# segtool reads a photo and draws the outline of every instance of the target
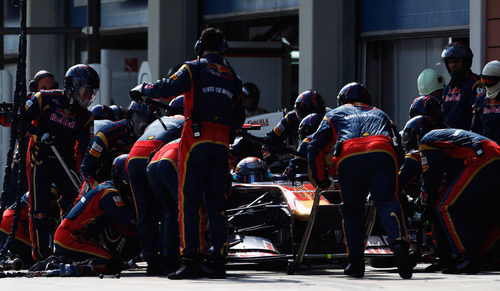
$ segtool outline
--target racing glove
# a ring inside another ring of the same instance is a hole
[[[143,101],[145,97],[143,93],[142,88],[143,84],[139,84],[130,90],[129,95],[130,99],[134,100],[135,101]]]
[[[43,133],[42,138],[41,136],[40,142],[44,144],[50,145],[54,144],[55,140],[55,136],[49,133]]]

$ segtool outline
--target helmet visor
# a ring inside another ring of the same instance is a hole
[[[81,86],[78,91],[78,95],[79,101],[81,105],[87,107],[95,100],[97,93],[98,89],[88,86]]]
[[[250,174],[242,175],[241,180],[242,183],[249,183],[260,182],[264,181],[264,178],[262,173],[252,173]]]
[[[492,76],[480,75],[481,81],[485,86],[490,87],[495,85],[500,81],[500,77],[496,76]]]

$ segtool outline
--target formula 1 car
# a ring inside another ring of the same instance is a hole
[[[301,240],[304,234],[313,203],[315,190],[314,186],[308,182],[279,182],[234,183],[229,200],[229,206],[227,212],[230,225],[230,247],[228,257],[230,263],[250,262],[254,263],[277,262],[290,262],[297,254]],[[347,256],[342,227],[342,220],[340,212],[341,198],[338,190],[322,191],[317,211],[314,225],[305,250],[304,261],[309,262],[343,262]],[[394,266],[392,262],[393,254],[387,236],[382,233],[378,234],[372,231],[375,221],[375,210],[373,203],[367,202],[365,207],[367,220],[365,237],[366,243],[365,256],[369,264],[378,264],[385,267]]]

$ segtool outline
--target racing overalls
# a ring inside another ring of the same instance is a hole
[[[474,112],[474,116],[471,130],[475,132],[491,139],[497,142],[497,144],[500,144],[500,97],[494,98],[495,99],[486,98],[486,90],[482,89],[485,91],[478,96],[476,100]]]
[[[443,122],[445,126],[453,128],[459,128],[469,130],[471,127],[473,107],[477,94],[478,94],[477,89],[480,84],[479,76],[471,72],[470,72],[463,82],[458,85],[451,85],[451,81],[443,90],[442,104],[443,112]]]
[[[486,251],[496,241],[500,238],[499,219],[499,194],[497,190],[500,186],[500,180],[495,178],[495,173],[500,173],[500,146],[488,138],[472,132],[463,130],[450,128],[431,131],[422,138],[419,148],[422,156],[423,178],[422,190],[427,203],[434,207],[445,234],[455,253],[473,257]]]
[[[34,141],[30,148],[31,156],[31,171],[29,203],[30,209],[30,235],[33,246],[33,256],[37,261],[48,257],[52,252],[49,247],[50,243],[49,214],[52,196],[51,189],[52,182],[56,185],[57,189],[61,196],[58,202],[62,209],[63,214],[67,213],[73,205],[77,192],[63,168],[51,149],[49,145],[39,142],[43,133],[48,133],[55,137],[53,144],[70,170],[76,170],[76,162],[77,148],[80,153],[84,153],[92,136],[93,117],[90,112],[76,104],[71,104],[72,99],[68,96],[64,90],[39,91],[26,102],[25,120],[28,125],[28,131],[32,136]],[[30,123],[34,120],[38,122],[36,126]]]
[[[377,214],[392,244],[399,240],[407,241],[407,232],[400,203],[398,201],[398,178],[397,174],[399,161],[393,141],[397,133],[388,115],[375,107],[359,103],[352,103],[343,105],[327,112],[317,131],[313,136],[308,148],[308,156],[311,180],[320,187],[325,187],[329,185],[327,167],[327,162],[331,161],[332,151],[337,158],[337,171],[341,195],[343,202],[341,209],[343,216],[343,227],[347,245],[349,257],[362,257],[364,252],[365,201],[369,191],[376,208]]]
[[[160,121],[156,120],[150,124],[140,138],[136,141],[131,150],[126,162],[126,167],[130,180],[130,184],[135,205],[135,211],[138,223],[138,230],[139,240],[143,249],[143,255],[146,261],[155,260],[159,260],[158,254],[161,249],[159,243],[165,240],[159,238],[160,235],[158,225],[162,218],[158,201],[153,194],[153,189],[157,186],[148,183],[146,170],[151,154],[165,144],[180,137],[184,122],[184,116],[177,115],[173,117],[162,117],[161,119],[167,130],[164,129]]]
[[[131,135],[129,126],[127,124],[127,119],[122,119],[122,120],[110,123],[105,125],[101,128],[90,142],[83,158],[80,169],[81,174],[85,181],[89,180],[99,183],[110,179],[111,166],[114,159],[118,156],[129,152],[136,139],[136,138]]]
[[[200,216],[198,212],[202,202],[207,213],[209,222],[210,240],[214,256],[225,257],[227,250],[227,218],[225,214],[225,203],[230,184],[228,160],[228,147],[231,131],[241,128],[245,118],[245,114],[241,99],[241,91],[242,83],[229,66],[225,65],[221,56],[217,54],[208,54],[199,60],[187,62],[174,74],[168,78],[153,84],[144,84],[142,89],[145,95],[154,98],[184,95],[186,121],[181,137],[179,161],[179,217],[182,253],[185,257],[197,256],[200,251]]]
[[[112,181],[105,181],[81,196],[78,202],[63,220],[57,229],[54,238],[56,255],[61,256],[77,261],[82,261],[91,258],[95,258],[94,264],[103,268],[112,263],[112,259],[120,259],[121,250],[114,249],[103,244],[99,236],[104,234],[105,228],[112,224],[115,229],[119,229],[121,233],[132,236],[136,234],[136,227],[137,225],[133,211],[125,202]]]
[[[149,183],[151,186],[156,199],[160,204],[163,217],[162,222],[162,229],[163,235],[159,236],[163,241],[161,244],[164,249],[160,253],[164,255],[167,259],[175,260],[179,255],[180,242],[179,237],[178,210],[178,159],[180,139],[175,140],[166,144],[159,149],[151,159],[147,167],[147,175]],[[200,241],[205,239],[201,236]]]

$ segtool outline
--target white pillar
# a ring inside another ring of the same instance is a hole
[[[153,80],[161,79],[162,77],[166,77],[169,68],[190,59],[194,58],[193,46],[196,41],[198,36],[197,27],[197,5],[198,1],[194,0],[186,0],[182,1],[170,0],[148,0],[148,59],[151,69]]]
[[[327,1],[317,0],[299,0],[299,49],[300,53],[299,66],[299,92],[309,89],[313,89],[319,91],[325,99],[327,105],[332,106],[336,104],[336,96],[342,84],[339,84],[339,76],[338,69],[339,59],[338,57],[339,21],[338,13],[339,9],[339,0],[331,0]]]
[[[480,75],[482,69],[485,64],[486,60],[486,21],[487,23],[486,14],[486,4],[487,0],[470,0],[469,20],[469,27],[470,47],[474,55],[473,60],[472,67],[472,71]]]

